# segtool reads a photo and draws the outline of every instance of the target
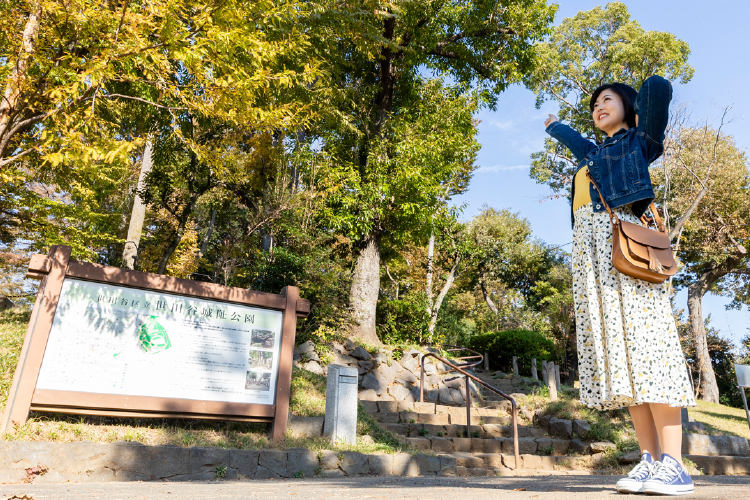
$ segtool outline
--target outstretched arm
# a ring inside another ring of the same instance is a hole
[[[635,111],[637,115],[637,130],[645,136],[644,152],[649,163],[655,161],[664,151],[663,143],[669,116],[669,106],[672,95],[672,87],[669,81],[659,76],[655,75],[648,78],[643,84],[639,92],[635,105]]]
[[[570,127],[558,121],[556,116],[550,114],[548,118],[545,122],[546,132],[561,143],[571,151],[578,161],[582,161],[589,152],[596,147],[590,140],[586,139],[579,133]]]

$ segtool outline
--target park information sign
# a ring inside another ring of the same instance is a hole
[[[0,430],[25,421],[29,410],[132,416],[176,416],[274,422],[274,438],[285,432],[296,317],[308,314],[309,302],[297,299],[297,289],[287,286],[284,295],[275,295],[71,261],[69,247],[54,247],[48,256],[34,256],[29,267],[29,276],[43,278]]]

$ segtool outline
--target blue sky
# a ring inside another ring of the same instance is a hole
[[[718,125],[721,110],[728,105],[734,105],[730,116],[734,120],[723,129],[735,137],[739,146],[746,149],[750,144],[750,94],[742,83],[750,81],[749,48],[747,21],[750,17],[750,2],[742,0],[715,0],[710,2],[691,0],[625,0],[633,19],[638,21],[644,29],[671,32],[689,44],[691,51],[689,62],[695,69],[695,75],[689,83],[675,86],[674,100],[689,103],[694,121],[707,120]],[[501,96],[497,111],[480,111],[479,140],[482,145],[477,162],[479,166],[467,192],[454,200],[458,204],[465,203],[464,219],[472,218],[485,204],[498,209],[508,208],[529,220],[536,236],[551,245],[562,245],[571,241],[569,206],[566,200],[549,199],[550,190],[529,178],[530,153],[542,150],[545,136],[543,123],[548,114],[557,112],[556,103],[547,103],[540,109],[535,109],[533,94],[521,86],[513,86]],[[736,342],[747,334],[750,317],[749,311],[726,311],[724,305],[729,301],[722,297],[707,295],[704,301],[704,314],[711,313],[711,324],[721,331],[722,336]],[[606,3],[592,0],[562,0],[555,22]],[[687,309],[685,291],[676,296],[678,307]]]

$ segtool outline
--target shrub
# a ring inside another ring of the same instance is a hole
[[[468,342],[468,347],[483,354],[488,352],[490,367],[492,368],[508,372],[512,371],[512,356],[518,356],[519,372],[527,375],[531,374],[531,359],[536,358],[538,362],[544,360],[551,361],[556,358],[556,349],[553,341],[539,333],[521,329],[489,333],[471,337]]]

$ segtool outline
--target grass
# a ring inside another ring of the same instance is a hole
[[[687,409],[689,414],[696,422],[700,422],[705,426],[708,433],[714,435],[737,436],[744,437],[750,440],[750,430],[744,408],[736,408],[718,404],[702,401],[698,401],[698,406]]]
[[[13,377],[23,343],[30,316],[30,311],[24,311],[17,308],[0,311],[0,414],[4,411]]]

